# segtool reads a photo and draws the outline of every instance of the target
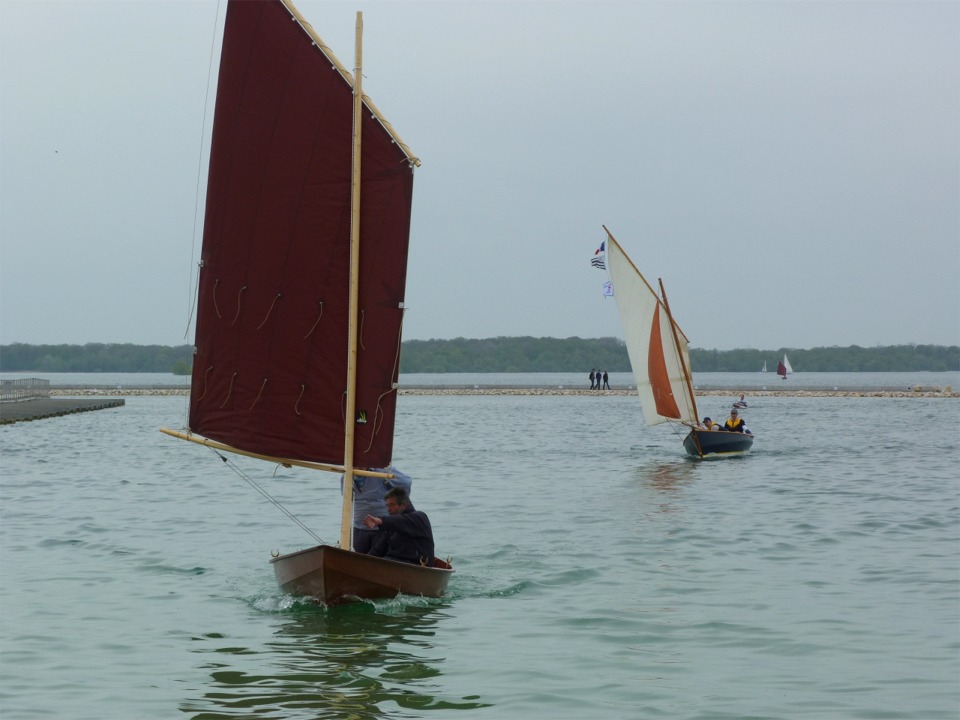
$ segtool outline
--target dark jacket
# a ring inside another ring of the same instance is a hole
[[[731,418],[727,420],[724,426],[724,430],[728,431],[739,432],[743,432],[744,424],[742,418],[738,417],[735,421]]]
[[[426,564],[431,565],[434,555],[434,544],[431,525],[426,513],[416,510],[409,502],[404,511],[396,515],[388,515],[381,518],[380,531],[369,554],[399,561],[420,564],[422,559]]]

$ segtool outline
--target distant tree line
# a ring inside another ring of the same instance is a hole
[[[402,343],[401,373],[566,372],[588,372],[592,368],[601,368],[610,372],[625,372],[631,369],[624,341],[614,338],[570,338],[499,337],[490,339],[413,340]],[[855,345],[847,347],[821,347],[809,349],[780,348],[775,350],[738,349],[725,351],[697,349],[690,350],[692,369],[698,372],[759,372],[765,362],[769,372],[775,372],[779,361],[786,352],[796,372],[845,372],[960,371],[960,346],[906,345],[863,348]],[[15,343],[0,346],[0,371],[50,373],[75,372],[125,372],[190,374],[193,350],[191,345],[173,346],[91,343],[83,345],[35,345]]]
[[[37,372],[60,373],[85,372],[124,372],[189,374],[192,364],[193,347],[189,345],[175,346],[88,343],[84,345],[36,345],[16,343],[0,346],[0,372]]]
[[[568,338],[499,337],[490,339],[416,340],[403,342],[401,357],[401,373],[443,373],[454,372],[473,373],[496,372],[514,373],[529,372],[569,372],[601,368],[611,371],[629,371],[630,366],[625,345],[621,340],[611,337],[595,339]]]
[[[408,373],[481,372],[575,372],[598,368],[613,372],[630,371],[630,364],[625,342],[615,338],[583,339],[576,337],[563,339],[524,337],[499,337],[481,340],[459,338],[452,340],[408,341],[403,343],[400,371]],[[847,347],[821,347],[810,349],[781,348],[774,350],[740,349],[723,351],[692,348],[690,352],[692,369],[697,372],[745,372],[760,371],[765,363],[769,372],[776,372],[778,362],[786,353],[795,372],[861,372],[960,371],[960,346],[906,345],[863,348],[855,345]]]
[[[960,346],[902,345],[865,348],[854,345],[846,347],[818,347],[810,349],[795,349],[783,348],[773,351],[764,351],[752,349],[738,349],[725,351],[694,349],[690,351],[692,365],[697,372],[739,372],[760,371],[765,363],[769,372],[775,372],[779,361],[786,353],[795,372],[879,372],[940,371],[960,370]]]

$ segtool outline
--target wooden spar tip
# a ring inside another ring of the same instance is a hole
[[[630,265],[641,279],[646,286],[662,305],[664,304],[663,300],[646,278],[639,270],[624,250],[620,244],[606,226],[601,225],[608,236],[608,240],[614,243],[619,249],[625,259]],[[674,320],[674,325],[681,335],[689,342],[689,338]],[[662,291],[662,280],[660,280],[661,289]]]
[[[318,48],[347,82],[350,86],[354,87],[354,76],[341,62],[333,52],[331,48],[326,44],[296,7],[291,0],[280,0],[291,15],[310,37]],[[419,167],[421,162],[399,135],[368,95],[362,94],[362,102],[402,150],[412,166]]]

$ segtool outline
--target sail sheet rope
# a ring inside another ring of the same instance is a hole
[[[682,439],[684,436],[686,426],[682,423],[677,423],[669,420],[669,425],[672,431],[677,437]]]
[[[215,454],[242,479],[246,482],[302,529],[322,545],[328,544],[308,527],[304,523],[285,507],[252,478],[245,473],[234,463],[227,457],[213,448],[208,448]]]

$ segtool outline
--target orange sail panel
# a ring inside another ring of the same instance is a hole
[[[664,417],[678,419],[682,417],[673,393],[664,353],[660,317],[660,307],[657,303],[654,312],[648,355],[648,368],[650,383],[653,393],[657,413]]]
[[[199,286],[196,337],[189,422],[191,431],[247,451],[316,462],[342,464],[344,451],[349,301],[352,87],[280,0],[230,0],[227,10],[212,140]],[[361,155],[360,286],[355,463],[367,467],[385,466],[391,461],[413,183],[413,165],[401,146],[371,112],[364,112]]]

